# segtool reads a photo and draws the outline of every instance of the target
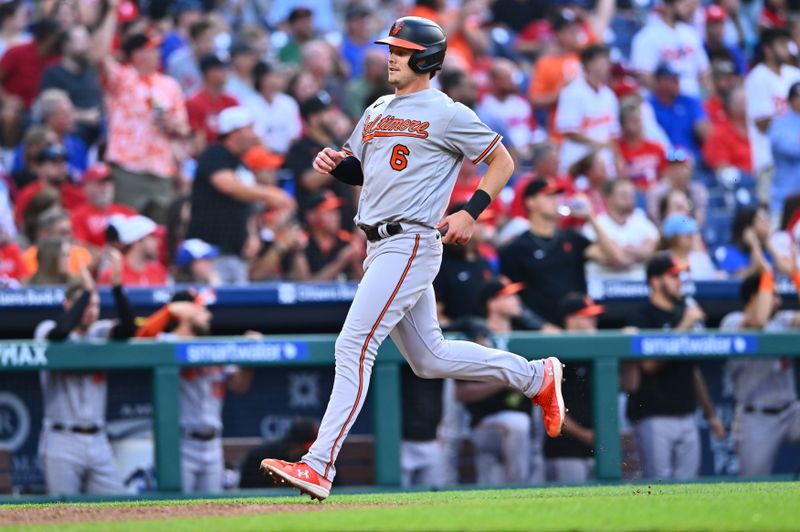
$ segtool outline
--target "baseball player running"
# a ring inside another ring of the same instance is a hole
[[[365,273],[335,345],[335,382],[316,441],[298,464],[268,458],[262,461],[261,470],[321,501],[329,496],[337,455],[365,400],[372,368],[379,345],[390,335],[416,374],[424,378],[446,378],[501,383],[520,391],[542,407],[547,432],[552,438],[560,434],[565,412],[561,391],[562,363],[554,357],[530,362],[521,356],[463,341],[445,341],[437,322],[433,282],[442,261],[442,243],[465,244],[473,234],[475,220],[506,184],[514,169],[512,158],[500,142],[501,137],[481,122],[472,110],[430,87],[430,79],[441,68],[446,49],[446,35],[436,23],[420,17],[403,17],[394,22],[388,37],[376,42],[389,46],[388,79],[396,94],[382,97],[368,107],[341,152],[326,147],[314,160],[314,169],[354,186],[363,185],[355,222],[367,233],[368,244]],[[465,208],[442,219],[460,167],[465,157],[489,167]]]

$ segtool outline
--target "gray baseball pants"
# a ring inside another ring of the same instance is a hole
[[[182,488],[185,493],[197,492],[206,493],[214,493],[221,492],[223,488],[223,481],[224,465],[222,441],[220,437],[205,441],[190,438],[185,436],[181,441],[181,460]]]
[[[683,416],[654,416],[641,420],[636,426],[636,431],[643,468],[644,478],[653,479],[677,479],[682,480],[694,478],[699,474],[701,450],[699,432],[693,413]]]
[[[58,431],[43,427],[39,449],[40,458],[48,495],[70,495],[83,493],[96,494],[118,494],[124,492],[122,481],[106,434],[102,431],[92,435]]]
[[[737,414],[735,433],[740,468],[739,473],[743,476],[765,476],[771,474],[776,455],[784,442],[800,443],[800,402],[797,402],[779,414],[748,413],[742,412]]]
[[[342,444],[364,403],[377,350],[389,335],[417,375],[423,378],[446,378],[503,383],[531,397],[540,389],[543,377],[543,362],[527,360],[520,356],[468,342],[444,340],[437,320],[435,299],[432,284],[441,264],[442,250],[441,238],[437,230],[420,228],[419,232],[406,232],[369,244],[364,275],[335,344],[335,377],[333,389],[316,440],[302,461],[328,480],[333,480],[335,473],[334,464]]]

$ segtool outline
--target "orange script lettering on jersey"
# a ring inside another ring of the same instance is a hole
[[[376,137],[391,137],[395,136],[419,138],[424,139],[428,137],[428,128],[431,124],[426,121],[413,120],[398,118],[392,115],[383,116],[379,114],[372,120],[368,114],[365,120],[362,131],[362,142],[366,142]]]

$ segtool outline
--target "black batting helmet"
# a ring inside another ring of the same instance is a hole
[[[420,17],[409,16],[397,19],[392,26],[388,37],[375,41],[375,43],[389,45],[414,50],[409,60],[409,65],[412,70],[418,73],[434,73],[442,68],[442,64],[445,56],[447,45],[446,35],[440,26],[431,20]]]

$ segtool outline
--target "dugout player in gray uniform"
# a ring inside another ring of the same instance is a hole
[[[313,168],[352,185],[363,185],[355,222],[366,234],[369,242],[364,275],[335,346],[336,370],[332,393],[315,442],[300,463],[264,459],[261,469],[321,501],[329,495],[336,457],[364,402],[378,346],[390,335],[417,375],[424,378],[450,378],[501,383],[519,391],[543,407],[546,429],[551,438],[560,434],[565,410],[561,393],[562,365],[555,357],[530,362],[521,356],[467,342],[444,340],[437,321],[433,282],[441,263],[442,243],[466,244],[473,232],[476,219],[505,185],[515,168],[511,157],[500,141],[501,137],[482,123],[472,110],[430,87],[430,78],[441,68],[447,45],[444,31],[432,21],[418,17],[404,17],[394,22],[387,37],[377,42],[389,46],[388,81],[395,89],[395,94],[379,98],[368,107],[341,152],[327,147],[316,156]],[[463,210],[443,217],[463,158],[467,157],[475,163],[489,165],[476,191]]]
[[[762,476],[771,474],[777,452],[784,442],[800,442],[800,402],[798,402],[793,358],[732,358],[726,364],[727,374],[733,382],[736,405],[733,433],[736,442],[740,468],[739,473],[744,476]],[[725,316],[720,325],[721,330],[731,331],[748,329],[770,331],[785,331],[800,328],[800,313],[793,311],[780,311],[781,299],[774,286],[774,278],[771,270],[749,275],[740,284],[740,297],[744,306],[743,311],[735,311]],[[800,294],[800,273],[795,272],[793,276],[794,283]]]
[[[83,493],[111,494],[123,492],[123,486],[105,430],[105,417],[107,393],[107,378],[105,372],[56,371],[42,371],[40,377],[44,407],[43,425],[39,443],[40,464],[45,476],[48,495],[69,495]],[[56,320],[44,320],[36,328],[34,337],[39,340],[81,342],[112,339],[120,340],[130,338],[135,330],[133,311],[121,285],[122,255],[112,250],[110,263],[113,294],[118,320],[98,319],[100,300],[92,277],[86,270],[82,270],[81,279],[68,285],[65,296],[64,313]],[[109,346],[109,356],[113,356],[113,346]]]
[[[183,492],[217,493],[223,490],[224,460],[222,440],[222,412],[226,388],[238,393],[244,393],[249,389],[252,379],[252,370],[245,370],[232,366],[201,366],[182,368],[180,384],[181,471]],[[208,335],[211,329],[212,314],[206,306],[206,295],[187,290],[176,292],[170,303],[149,317],[136,332],[136,338],[153,337],[170,342],[185,341]],[[250,338],[261,337],[259,333],[250,331],[244,335]]]

